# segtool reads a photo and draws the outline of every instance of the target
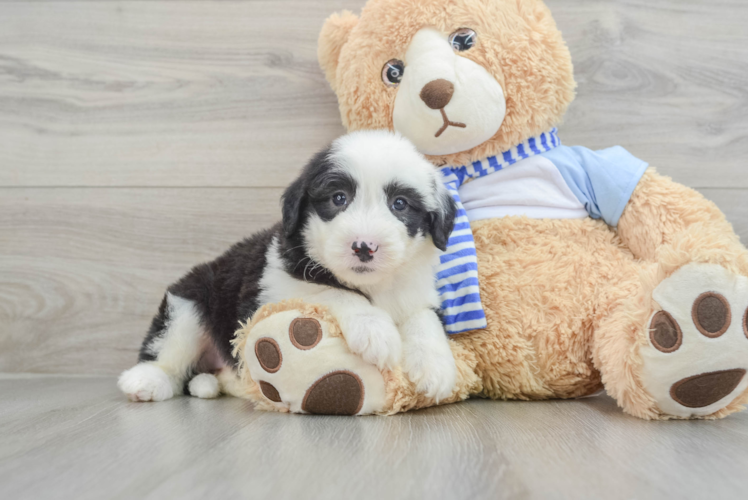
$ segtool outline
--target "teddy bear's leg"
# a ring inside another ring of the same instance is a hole
[[[739,410],[748,397],[748,254],[719,210],[697,193],[650,171],[644,176],[619,224],[619,236],[635,255],[646,262],[639,279],[639,290],[630,289],[632,299],[625,299],[600,321],[595,335],[595,357],[607,389],[629,413],[646,418],[718,418]]]
[[[622,280],[604,289],[597,304],[598,314],[595,322],[592,340],[592,355],[595,365],[600,372],[606,392],[617,401],[619,406],[629,414],[646,419],[659,419],[661,415],[656,400],[642,381],[643,355],[648,346],[649,330],[649,321],[655,306],[652,302],[651,295],[654,287],[652,276],[656,271],[656,265],[650,264],[638,271],[634,265],[626,266],[621,271]],[[648,290],[646,283],[651,283]]]
[[[436,401],[417,393],[414,384],[405,377],[401,369],[381,370],[351,352],[335,319],[322,307],[296,300],[264,306],[256,313],[251,322],[237,333],[234,354],[240,359],[239,369],[240,383],[229,373],[220,373],[218,377],[223,392],[255,401],[259,409],[301,413],[349,415],[388,414],[435,405]],[[439,404],[465,399],[471,392],[471,385],[478,381],[471,368],[471,356],[450,343],[457,361],[458,373],[457,387],[452,395]]]
[[[710,264],[687,264],[665,278],[657,263],[649,263],[642,269],[637,278],[619,284],[603,294],[608,296],[600,306],[601,316],[596,325],[593,344],[593,356],[607,390],[629,414],[648,419],[689,418],[719,418],[739,410],[748,397],[748,278],[734,275],[721,266]]]
[[[637,258],[662,265],[665,273],[670,274],[680,267],[690,262],[719,264],[736,274],[748,275],[748,253],[724,215],[713,202],[706,199],[699,193],[649,169],[641,179],[619,221],[617,231],[623,243]]]

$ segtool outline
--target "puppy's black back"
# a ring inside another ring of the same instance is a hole
[[[216,260],[196,266],[187,274],[167,289],[168,293],[193,302],[201,319],[202,324],[210,334],[224,361],[234,365],[230,342],[239,326],[239,320],[245,321],[259,308],[260,280],[266,265],[267,251],[274,237],[282,236],[281,225],[277,224],[271,228],[262,231],[234,245]],[[170,320],[166,295],[142,345],[138,361],[153,361],[156,357],[147,349],[154,339],[162,335]]]

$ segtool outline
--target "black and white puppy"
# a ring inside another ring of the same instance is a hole
[[[436,311],[439,306],[433,267],[438,260],[438,249],[444,250],[454,222],[456,205],[437,177],[436,170],[405,138],[385,131],[352,132],[334,141],[330,147],[317,154],[283,196],[283,222],[244,240],[213,261],[196,267],[168,289],[140,350],[139,363],[119,376],[119,388],[134,401],[162,401],[184,390],[198,397],[216,397],[219,392],[236,393],[235,363],[230,342],[241,321],[245,323],[260,306],[293,298],[327,306],[338,320],[350,349],[380,368],[396,366],[403,351],[402,366],[419,391],[438,399],[449,396],[456,381],[456,368],[444,330]]]

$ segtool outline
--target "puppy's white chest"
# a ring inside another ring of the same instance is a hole
[[[399,325],[408,320],[414,313],[433,308],[437,306],[438,298],[435,288],[409,287],[407,283],[403,283],[400,289],[390,289],[377,293],[371,295],[372,304],[386,311],[392,318],[395,323]]]

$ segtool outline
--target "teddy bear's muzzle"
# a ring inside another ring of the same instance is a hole
[[[419,95],[425,104],[430,108],[436,110],[440,110],[443,121],[442,125],[437,131],[435,135],[437,138],[450,126],[462,128],[466,128],[466,123],[454,122],[449,120],[444,108],[448,105],[451,100],[454,93],[454,85],[446,79],[437,79],[430,82],[423,87]]]

